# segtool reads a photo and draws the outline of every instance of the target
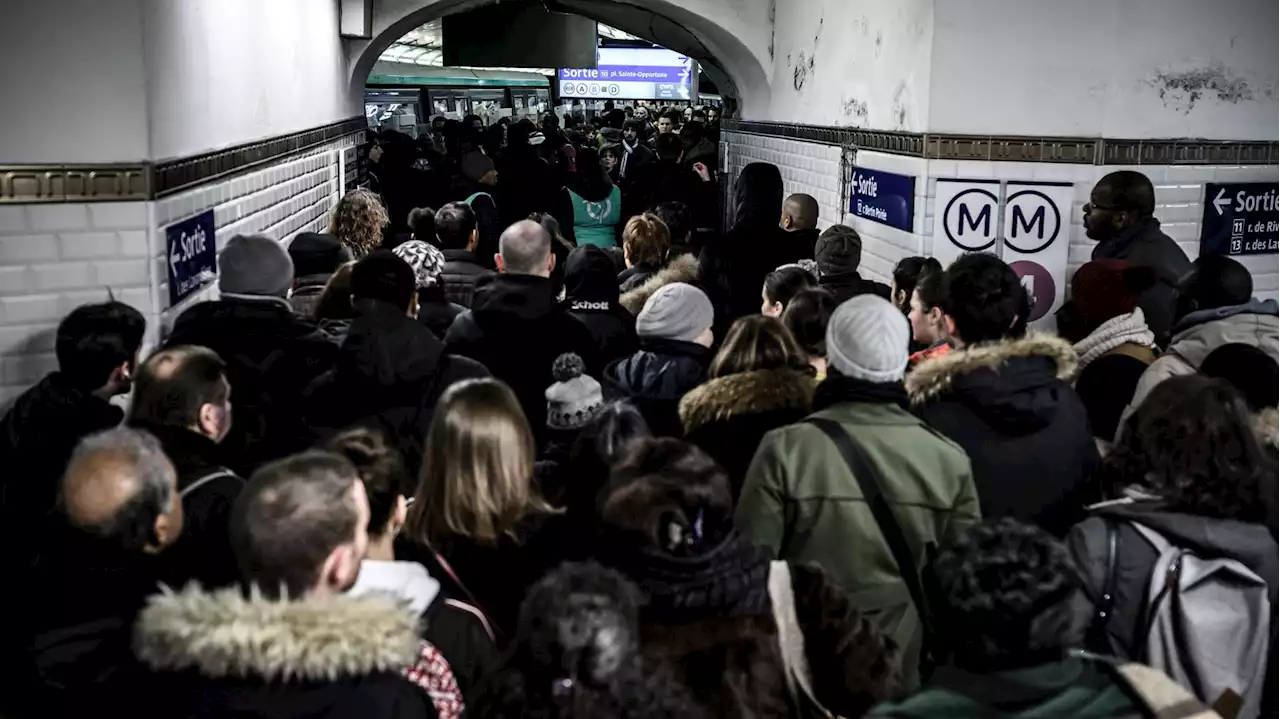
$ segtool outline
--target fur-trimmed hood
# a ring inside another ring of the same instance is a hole
[[[640,286],[621,295],[619,302],[631,315],[638,315],[647,299],[667,284],[678,282],[691,283],[697,279],[698,269],[698,260],[693,254],[686,254],[675,258]]]
[[[1266,447],[1273,450],[1280,446],[1280,415],[1275,408],[1265,408],[1254,415],[1254,428],[1259,438]]]
[[[680,417],[687,434],[714,422],[726,420],[739,415],[784,410],[808,412],[811,408],[817,381],[814,377],[789,369],[757,370],[713,379],[695,388],[683,397],[679,406]]]
[[[207,592],[192,584],[178,593],[167,589],[150,598],[139,616],[133,636],[136,656],[152,670],[176,672],[194,670],[204,677],[213,679],[245,677],[273,681],[332,681],[400,671],[414,663],[419,654],[418,616],[387,598],[337,595],[288,601],[268,600],[255,591],[247,598],[237,587]]]
[[[947,393],[958,378],[980,369],[990,369],[999,374],[1003,366],[1011,360],[1019,358],[1047,357],[1056,363],[1056,378],[1067,381],[1075,374],[1079,358],[1071,344],[1056,336],[1032,332],[1023,338],[973,346],[951,351],[947,355],[921,362],[905,377],[905,385],[913,404],[921,404]]]

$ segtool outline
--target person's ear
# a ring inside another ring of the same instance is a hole
[[[499,273],[505,273],[505,264],[502,257],[500,253],[495,253],[494,258],[496,268]]]
[[[944,327],[948,336],[953,338],[958,336],[956,329],[956,324],[953,317],[942,313],[943,328]]]
[[[905,290],[900,289],[895,291],[894,298],[894,303],[900,307],[905,305],[907,301]]]
[[[556,256],[553,251],[548,256],[547,268],[548,274],[553,273],[555,269],[557,260]]]
[[[420,309],[418,292],[416,291],[411,295],[406,312],[408,316],[416,318]]]
[[[181,498],[175,487],[169,511],[157,516],[152,527],[153,541],[144,546],[144,552],[155,555],[176,541],[182,530],[182,517]]]
[[[469,252],[473,252],[478,244],[478,229],[473,229],[469,237],[466,249]]]
[[[113,386],[122,386],[127,388],[131,381],[131,361],[125,361],[113,369],[108,379],[108,383]]]
[[[201,405],[197,413],[198,419],[198,431],[202,434],[212,439],[218,439],[221,427],[221,407],[211,403],[206,403]]]
[[[394,536],[403,527],[407,520],[407,514],[408,504],[407,499],[402,495],[398,495],[396,503],[396,507],[391,520],[391,525],[389,529]]]
[[[345,543],[335,548],[326,558],[321,569],[318,588],[336,593],[340,593],[351,586],[352,580],[358,573],[362,557],[356,556],[355,545],[351,543]]]

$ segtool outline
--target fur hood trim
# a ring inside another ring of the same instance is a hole
[[[687,433],[706,425],[740,415],[790,409],[804,411],[810,411],[817,381],[814,377],[789,369],[750,371],[710,380],[687,393],[679,404],[679,415]]]
[[[1273,450],[1280,445],[1280,415],[1276,408],[1264,408],[1254,416],[1254,427],[1258,437],[1263,442],[1265,446]]]
[[[982,368],[997,369],[1012,358],[1043,356],[1053,359],[1057,366],[1056,374],[1059,379],[1068,380],[1075,374],[1078,363],[1078,356],[1072,344],[1054,335],[1030,332],[1024,338],[977,345],[951,351],[946,355],[921,362],[905,377],[905,385],[913,403],[920,404],[936,398],[949,390],[955,378]]]
[[[262,597],[256,589],[247,599],[237,587],[207,592],[193,584],[178,593],[168,589],[150,598],[139,616],[134,635],[135,654],[146,666],[163,671],[197,670],[205,678],[258,678],[268,681],[331,681],[387,672],[398,672],[413,664],[419,655],[418,617],[386,597],[356,597],[337,595],[282,602]]]
[[[638,315],[647,300],[662,287],[675,282],[692,283],[697,279],[698,267],[698,260],[693,254],[684,254],[672,260],[662,269],[638,287],[622,294],[619,301],[622,306],[633,315]]]

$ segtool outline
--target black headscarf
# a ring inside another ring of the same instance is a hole
[[[783,183],[778,167],[769,163],[749,163],[741,172],[735,185],[734,227],[762,227],[777,226],[780,218],[783,195]]]

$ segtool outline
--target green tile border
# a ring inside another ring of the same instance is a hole
[[[746,121],[725,121],[723,129],[727,131],[853,147],[860,149],[930,159],[1110,165],[1275,165],[1280,163],[1280,143],[1272,141],[1227,141],[1191,138],[1157,139],[961,135],[941,133],[917,133]]]
[[[258,167],[366,130],[367,122],[363,116],[356,116],[333,123],[212,152],[157,162],[98,164],[26,164],[0,165],[0,204],[141,201],[159,199],[208,182]]]

